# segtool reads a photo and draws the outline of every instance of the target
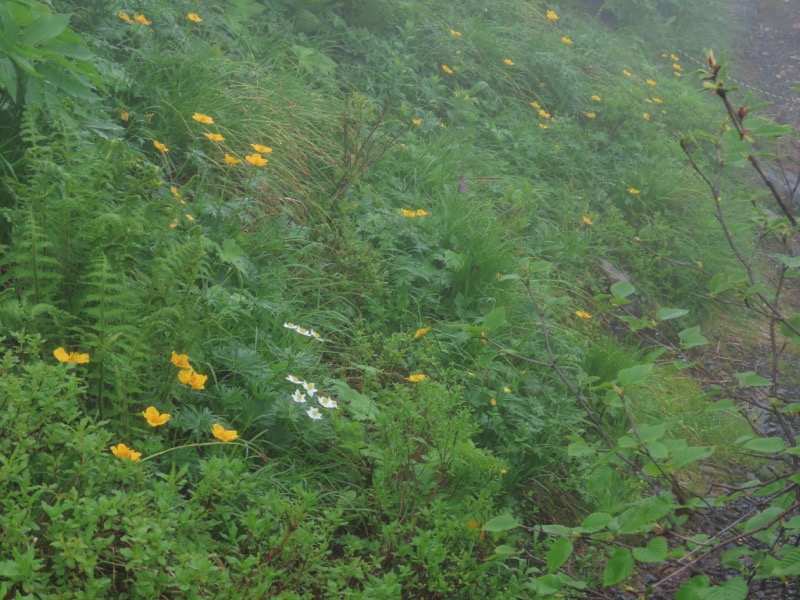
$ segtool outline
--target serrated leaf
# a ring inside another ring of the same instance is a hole
[[[668,549],[666,540],[661,537],[655,537],[649,541],[645,548],[633,548],[633,555],[638,562],[653,563],[663,561],[666,557]]]
[[[599,531],[607,526],[613,518],[611,514],[600,512],[589,514],[584,520],[581,525],[581,528],[587,532],[592,533]]]
[[[708,340],[700,333],[700,326],[693,326],[695,327],[688,328],[678,333],[681,342],[681,346],[685,349],[689,349],[698,346],[708,344]]]
[[[483,328],[491,330],[497,328],[505,321],[506,316],[505,307],[497,307],[485,316],[483,323]]]
[[[651,363],[649,364],[643,364],[620,370],[617,376],[617,380],[620,386],[626,387],[637,384],[645,380],[652,370],[654,365]]]
[[[519,526],[519,524],[510,513],[506,513],[490,519],[480,528],[484,531],[491,532],[499,532],[511,530]]]
[[[548,552],[547,555],[547,566],[548,572],[552,573],[562,566],[566,562],[573,551],[573,542],[567,537],[559,537]]]
[[[626,548],[617,548],[614,552],[611,558],[605,567],[603,575],[603,585],[606,587],[616,584],[626,579],[632,574],[634,565],[634,560],[630,551]]]
[[[783,439],[779,437],[767,437],[765,438],[758,438],[748,441],[744,446],[745,449],[761,453],[774,453],[782,451],[787,447]]]
[[[704,600],[705,596],[710,584],[710,579],[704,575],[697,575],[681,586],[677,591],[675,596],[675,600]]]
[[[656,316],[657,319],[662,321],[674,319],[687,315],[689,311],[685,309],[671,308],[665,308],[657,311]]]
[[[800,576],[800,548],[795,548],[786,553],[772,572],[770,576],[777,577],[789,577]]]
[[[715,586],[708,589],[702,596],[703,600],[746,600],[748,593],[748,588],[746,582],[740,577],[735,577],[730,579],[720,586]]]

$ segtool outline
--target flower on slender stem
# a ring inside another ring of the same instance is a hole
[[[250,144],[250,145],[257,153],[266,154],[271,154],[273,151],[273,149],[269,147],[257,144]]]
[[[568,37],[564,35],[561,39],[562,42],[568,45],[573,45],[574,43],[575,42]]]
[[[411,382],[414,383],[420,382],[426,379],[428,377],[424,374],[420,373],[416,374],[412,374],[408,376],[406,379]]]
[[[199,113],[195,113],[192,117],[195,121],[205,124],[214,124],[213,118],[207,115]]]
[[[546,130],[550,127],[544,124],[540,123],[539,126],[541,129]]]
[[[643,119],[648,121],[650,120],[650,116],[649,113],[645,112],[646,113],[642,113],[642,115]]]
[[[647,85],[653,87],[657,85],[656,81],[655,81],[651,79],[647,79],[646,82]]]
[[[127,122],[129,120],[130,116],[126,109],[123,106],[120,110],[119,115],[120,113],[120,118],[123,122]]]
[[[238,164],[242,162],[241,159],[236,158],[227,153],[226,152],[224,159],[225,163],[231,165]]]
[[[185,216],[190,222],[194,222],[195,221],[195,217],[190,214],[186,214]]]
[[[334,409],[338,408],[338,402],[326,396],[318,396],[318,401],[320,405],[327,409]]]
[[[423,209],[417,209],[415,212],[415,216],[418,217],[424,217],[429,216],[429,213]]]
[[[583,216],[582,219],[583,222],[588,225],[593,225],[593,221],[587,216]]]
[[[169,152],[169,148],[164,144],[158,141],[159,140],[154,140],[153,143],[154,147],[163,153]]]
[[[632,187],[628,189],[628,193],[632,195],[639,195],[641,192],[637,189]]]
[[[447,74],[453,74],[454,71],[451,68],[444,64],[442,64],[441,67],[443,71]]]
[[[550,118],[551,116],[550,114],[543,109],[539,109],[538,114],[543,118]]]
[[[191,12],[187,14],[187,19],[193,22],[198,23],[202,22],[202,18],[196,13],[191,13]]]
[[[462,33],[459,31],[451,29],[450,32],[454,37],[461,37]]]
[[[208,377],[207,375],[203,375],[196,373],[192,367],[187,369],[183,369],[178,373],[179,379],[182,383],[191,387],[192,389],[201,390],[205,389],[205,383]]]
[[[318,391],[314,383],[304,382],[301,385],[306,391],[309,397],[313,397]]]
[[[117,458],[126,459],[135,462],[139,461],[141,456],[141,452],[137,452],[130,448],[129,448],[124,444],[120,443],[119,445],[109,447],[111,451]]]
[[[53,355],[59,362],[64,363],[85,364],[90,362],[90,355],[87,353],[66,352],[62,346],[54,350]]]
[[[574,314],[578,317],[582,319],[590,319],[592,318],[590,314],[586,312],[581,310],[577,310]]]
[[[268,163],[268,159],[263,158],[260,153],[253,153],[255,154],[245,156],[245,160],[252,165],[261,167],[266,165]]]
[[[430,331],[430,327],[424,327],[426,328],[421,328],[417,330],[414,334],[412,339],[416,340],[426,334]]]
[[[591,99],[597,102],[601,102],[602,100],[602,98],[598,95],[593,95],[592,94]]]
[[[220,440],[224,442],[230,442],[235,440],[238,438],[238,434],[236,430],[228,430],[218,423],[214,423],[212,427],[212,434],[215,438]]]
[[[216,142],[220,142],[225,140],[225,139],[221,134],[215,133],[204,133],[203,135],[206,137],[210,140]]]
[[[593,112],[588,112],[590,113],[586,113],[586,117],[590,119],[592,119],[596,118],[596,114]]]
[[[552,10],[547,10],[547,14],[546,12],[547,19],[553,22],[557,21],[560,17]]]
[[[514,66],[515,63],[511,60],[507,58],[504,58],[503,61],[504,64],[508,66]]]
[[[422,124],[422,120],[420,119],[415,118],[413,119],[412,120],[412,125],[414,126],[418,126]]]
[[[129,24],[133,24],[134,22],[129,15],[123,12],[118,12],[118,17],[126,23]]]
[[[497,400],[495,398],[491,398],[489,402],[491,406],[496,406],[497,404]]]
[[[460,175],[460,182],[458,188],[459,192],[466,192],[467,190],[467,183],[466,178],[462,175]]]
[[[624,70],[622,71],[623,75],[630,77],[633,74],[627,70]]]
[[[134,14],[134,21],[141,24],[145,26],[149,26],[153,23],[147,19],[144,15],[140,14]]]
[[[540,104],[538,102],[533,101],[531,102],[530,103],[530,107],[531,105],[534,109],[538,109],[537,110],[541,108]]]
[[[290,382],[294,384],[301,384],[302,380],[299,378],[295,376],[290,374],[291,375],[287,375],[285,379]]]
[[[192,369],[187,354],[177,354],[174,350],[172,352],[170,360],[172,364],[181,369]]]
[[[141,413],[151,427],[156,427],[161,426],[167,423],[171,417],[171,415],[166,413],[160,413],[155,407],[151,406]]]
[[[319,410],[315,407],[311,407],[306,413],[310,418],[314,420],[318,420],[322,419],[322,415]]]
[[[297,403],[306,403],[306,397],[298,388],[292,395],[292,400]]]

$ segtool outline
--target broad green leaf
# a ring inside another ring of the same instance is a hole
[[[652,370],[654,365],[651,363],[649,364],[643,364],[620,370],[617,377],[618,384],[625,387],[637,384],[645,380]]]
[[[751,554],[753,550],[746,546],[739,546],[726,551],[721,555],[721,561],[727,568],[739,570],[742,566],[739,559],[744,556]]]
[[[800,267],[800,256],[795,257],[791,257],[787,255],[781,254],[777,254],[776,257],[785,265],[790,268],[795,268]]]
[[[547,554],[547,566],[548,572],[552,573],[562,566],[566,562],[573,551],[573,542],[567,537],[559,537]]]
[[[714,446],[710,446],[706,447],[690,447],[674,449],[671,451],[672,458],[676,466],[680,468],[684,467],[698,460],[701,460],[706,458],[712,454],[714,450]]]
[[[662,321],[674,319],[682,317],[688,314],[690,312],[686,309],[670,308],[665,308],[657,311],[656,316],[657,319]]]
[[[799,334],[794,332],[800,332],[800,313],[795,313],[789,317],[783,322],[780,325],[780,329],[782,334],[793,339],[796,342]]]
[[[696,326],[685,329],[678,334],[681,341],[681,346],[685,349],[689,349],[698,346],[708,344],[708,340],[700,334],[700,326]]]
[[[626,579],[632,574],[634,565],[634,560],[630,551],[626,548],[617,548],[614,552],[611,558],[605,567],[603,575],[603,585],[606,587],[616,584]]]
[[[519,526],[519,524],[510,513],[506,513],[490,519],[480,528],[484,531],[491,532],[499,532],[511,530]]]
[[[595,452],[595,449],[588,445],[584,440],[580,439],[570,443],[567,449],[568,456],[574,457],[578,457],[596,453]]]
[[[781,125],[760,117],[755,117],[747,121],[747,128],[751,135],[755,137],[768,137],[772,138],[782,136],[789,135],[794,132],[794,128],[789,125]]]
[[[622,280],[612,285],[610,288],[611,293],[620,298],[625,298],[635,293],[635,288],[629,281]]]
[[[67,14],[55,14],[45,17],[36,19],[28,26],[22,30],[19,40],[21,44],[33,46],[57,37],[68,27],[71,15]]]
[[[786,447],[786,445],[783,439],[779,437],[768,437],[764,438],[758,438],[748,441],[744,446],[745,449],[760,453],[775,453],[783,451]]]
[[[18,82],[16,69],[12,61],[8,58],[2,58],[0,61],[0,90],[5,90],[11,98],[12,102],[16,103],[18,91]]]
[[[584,520],[581,525],[581,528],[587,532],[592,533],[599,531],[607,526],[613,518],[610,514],[600,512],[589,514]]]
[[[486,329],[494,329],[500,326],[505,320],[506,316],[505,307],[497,307],[485,316],[483,323],[483,327]]]
[[[736,372],[735,377],[739,382],[742,387],[762,387],[771,386],[772,382],[752,371],[747,372],[737,373]]]
[[[668,549],[666,540],[661,537],[654,537],[647,543],[646,547],[633,549],[633,556],[640,562],[650,563],[661,562],[666,558]]]
[[[667,447],[663,444],[654,440],[653,442],[649,442],[644,446],[652,458],[656,460],[662,460],[666,459],[669,455],[669,451]]]
[[[705,591],[702,596],[703,600],[746,600],[748,596],[748,588],[746,582],[740,577],[735,577],[730,579],[721,585],[712,587]]]
[[[562,587],[560,578],[556,575],[551,574],[547,574],[536,578],[532,581],[533,589],[536,593],[536,598],[544,597],[548,598],[561,591]]]
[[[705,596],[710,584],[710,578],[704,575],[697,575],[681,586],[676,593],[675,600],[704,600]]]
[[[471,96],[475,96],[476,95],[485,89],[489,87],[488,83],[484,81],[479,81],[472,86],[468,91],[467,94]]]
[[[655,441],[663,437],[666,430],[666,425],[662,423],[655,425],[645,425],[637,427],[636,432],[643,443]]]
[[[514,547],[507,545],[498,545],[494,550],[494,554],[489,559],[498,558],[507,558],[518,554],[518,551]]]
[[[671,511],[673,507],[672,501],[666,496],[654,496],[644,500],[637,505],[625,511],[618,517],[619,527],[619,532],[625,534],[640,533],[650,531],[655,523]]]
[[[351,388],[345,381],[333,380],[329,387],[342,402],[345,409],[352,415],[355,420],[362,421],[374,421],[377,417],[380,411],[372,400],[365,395]]]
[[[800,576],[800,548],[794,548],[785,554],[771,574],[774,577],[793,577]]]

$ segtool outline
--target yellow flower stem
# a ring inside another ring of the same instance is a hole
[[[233,441],[231,442],[226,442],[219,441],[215,442],[210,442],[187,444],[173,447],[156,453],[143,458],[137,462],[144,462],[169,452],[185,448],[196,447],[220,445],[231,446],[241,446],[247,448],[247,444],[240,442]]]

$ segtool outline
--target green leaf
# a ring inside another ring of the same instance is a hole
[[[643,443],[652,442],[658,440],[665,434],[666,426],[663,422],[656,425],[645,425],[637,427],[636,430],[638,436]]]
[[[737,373],[733,376],[739,381],[740,386],[745,387],[762,387],[771,386],[772,382],[752,371]]]
[[[786,447],[786,445],[783,439],[779,437],[767,437],[763,438],[758,438],[748,441],[744,446],[745,449],[761,453],[775,453],[783,451]]]
[[[600,512],[589,514],[584,520],[581,525],[581,528],[587,532],[592,533],[599,531],[607,526],[613,518],[611,514]]]
[[[671,453],[673,461],[677,467],[682,468],[698,460],[701,460],[706,458],[712,454],[714,450],[714,446],[708,446],[706,447],[690,447],[673,449]]]
[[[18,92],[18,82],[16,69],[13,62],[8,58],[0,59],[0,89],[5,90],[9,95],[13,103],[16,103]]]
[[[720,586],[711,587],[706,591],[702,593],[703,600],[746,600],[748,593],[748,588],[746,582],[740,577],[735,577],[730,579]]]
[[[329,387],[342,402],[346,410],[352,415],[355,420],[362,421],[375,421],[380,412],[374,402],[367,396],[351,388],[345,381],[333,380]]]
[[[505,307],[497,307],[485,316],[483,323],[483,327],[490,330],[499,327],[505,320],[506,316]]]
[[[243,275],[247,275],[250,270],[250,266],[244,250],[232,239],[225,239],[220,246],[217,246],[217,251],[221,261],[232,265]]]
[[[33,46],[54,38],[61,34],[68,27],[71,15],[67,14],[55,14],[34,20],[31,24],[23,29],[19,39],[21,44]]]
[[[653,363],[648,364],[643,364],[620,370],[617,377],[618,384],[625,387],[637,384],[645,380],[653,368]]]
[[[760,117],[755,117],[747,121],[747,128],[752,137],[768,137],[772,138],[776,137],[789,135],[794,133],[794,128],[789,125],[781,125]]]
[[[573,552],[573,542],[567,537],[559,537],[547,554],[547,566],[548,572],[552,573],[562,566]]]
[[[626,548],[617,548],[608,563],[606,564],[603,575],[603,585],[606,587],[617,584],[627,578],[632,574],[634,565],[634,560],[630,551]]]
[[[689,349],[698,346],[708,344],[708,340],[700,334],[700,326],[697,326],[685,329],[678,334],[681,341],[681,346],[685,349]]]
[[[484,81],[479,81],[472,86],[468,91],[467,94],[471,96],[475,96],[476,95],[485,89],[489,87],[488,83]]]
[[[577,457],[584,456],[595,453],[595,449],[588,445],[584,440],[580,439],[570,443],[567,449],[568,456],[573,457]]]
[[[791,577],[800,576],[800,548],[794,548],[787,553],[780,561],[770,575],[773,577]]]
[[[633,555],[635,559],[641,562],[650,563],[661,562],[666,558],[668,549],[666,540],[661,537],[655,537],[649,541],[645,548],[633,548]]]
[[[499,532],[511,530],[519,526],[519,524],[510,513],[505,513],[487,521],[481,528],[483,531],[492,532]]]
[[[611,293],[620,298],[625,298],[635,293],[635,288],[629,281],[622,280],[612,285],[610,288]]]
[[[662,321],[674,319],[687,315],[689,311],[685,309],[669,308],[665,308],[657,311],[656,316],[657,319]]]
[[[702,575],[697,575],[681,586],[676,593],[675,600],[704,600],[705,596],[710,584],[710,580],[709,577]]]

